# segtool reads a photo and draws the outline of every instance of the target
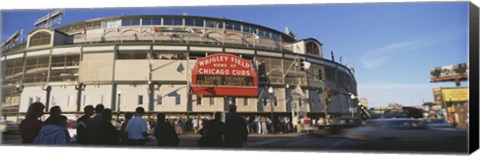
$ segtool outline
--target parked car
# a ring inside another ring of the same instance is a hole
[[[332,121],[330,125],[318,125],[318,130],[314,132],[316,133],[314,134],[325,135],[333,135],[342,133],[342,131],[346,129],[358,127],[362,125],[362,120],[353,118],[334,118],[336,119],[332,119]]]
[[[345,132],[345,137],[350,139],[368,141],[380,143],[404,142],[413,143],[423,143],[427,142],[431,143],[440,142],[457,142],[466,141],[467,135],[466,131],[464,131],[453,129],[432,129],[426,126],[423,120],[402,118],[395,119],[380,119],[368,120],[364,126],[347,130]]]
[[[1,133],[5,133],[7,130],[6,122],[2,120],[1,122],[0,120],[0,131]]]
[[[444,119],[427,119],[425,120],[424,121],[426,126],[430,128],[456,128],[446,120]]]
[[[0,121],[0,131],[3,133],[19,133],[19,125],[16,123],[12,121]]]

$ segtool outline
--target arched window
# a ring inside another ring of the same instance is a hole
[[[46,45],[50,44],[51,38],[51,37],[50,33],[46,32],[39,32],[35,34],[30,37],[30,41],[29,46],[33,46]]]
[[[319,55],[319,47],[313,42],[307,42],[306,45],[306,52],[308,53],[315,54]]]

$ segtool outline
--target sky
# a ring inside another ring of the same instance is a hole
[[[67,9],[63,19],[63,25],[84,20],[110,16],[163,14],[168,15],[180,15],[184,13],[195,16],[221,17],[266,26],[283,32],[287,25],[300,39],[313,37],[320,41],[323,45],[324,58],[331,59],[330,50],[333,50],[336,61],[342,56],[342,63],[355,68],[355,77],[357,81],[358,96],[368,98],[370,106],[385,106],[389,103],[398,103],[408,106],[422,105],[423,101],[428,102],[433,101],[432,89],[438,87],[454,87],[454,83],[429,83],[429,70],[435,67],[468,62],[468,2],[422,2],[418,3],[376,3],[352,4],[274,5],[179,7],[133,8]],[[2,41],[18,29],[23,28],[25,34],[34,29],[33,22],[53,10],[43,9],[41,10],[2,10],[1,33]],[[463,87],[468,82],[462,82]]]

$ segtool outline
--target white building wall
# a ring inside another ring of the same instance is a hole
[[[117,88],[117,98],[118,98],[118,94],[122,95],[120,97],[115,104],[118,109],[118,100],[120,100],[120,107],[119,107],[121,112],[129,111],[131,112],[135,112],[135,109],[139,106],[143,107],[146,112],[148,109],[148,85],[144,84],[146,85],[118,85]],[[143,96],[143,103],[139,105],[139,95]]]
[[[107,108],[111,109],[112,93],[112,85],[86,85],[85,89],[82,93],[82,97],[81,106],[82,106],[81,110],[83,111],[83,108],[87,105],[91,105],[95,107],[98,104],[102,104]],[[116,110],[111,110],[114,111]]]
[[[174,81],[185,80],[187,79],[187,75],[190,75],[191,71],[190,67],[190,71],[187,71],[188,66],[186,60],[155,60],[154,59],[152,68],[153,70],[152,75],[152,79],[153,81],[157,81],[174,80]],[[148,68],[148,63],[147,65],[147,70]]]
[[[147,81],[149,78],[149,64],[148,60],[116,60],[115,63],[115,80],[118,81]]]
[[[44,103],[46,102],[46,92],[42,90],[42,87],[40,86],[34,86],[32,87],[25,87],[22,92],[21,94],[21,98],[20,102],[19,111],[21,113],[26,113],[30,104],[37,101]]]
[[[52,88],[50,96],[50,107],[54,106],[58,106],[61,108],[62,112],[75,112],[77,109],[77,90],[75,90],[75,86],[52,86]],[[80,108],[81,111],[84,108]],[[46,93],[45,90],[44,93]]]
[[[161,112],[186,112],[187,110],[187,106],[188,100],[187,96],[188,90],[188,86],[186,85],[175,85],[163,84],[159,89],[154,91],[154,111]],[[159,100],[161,100],[161,105],[159,101]],[[147,99],[148,101],[148,96]]]

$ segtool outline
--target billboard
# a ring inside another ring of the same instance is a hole
[[[434,68],[430,70],[430,81],[432,82],[436,82],[455,81],[466,80],[468,76],[468,65],[465,63],[461,63],[463,64],[458,64],[446,66],[438,67]]]
[[[223,54],[218,54],[210,55],[206,57],[197,59],[194,67],[192,71],[192,93],[200,95],[221,96],[258,96],[258,78],[251,61],[239,57],[235,55],[221,53]]]
[[[468,88],[442,88],[442,92],[445,102],[463,102],[468,101],[469,97],[468,99],[469,93]]]

